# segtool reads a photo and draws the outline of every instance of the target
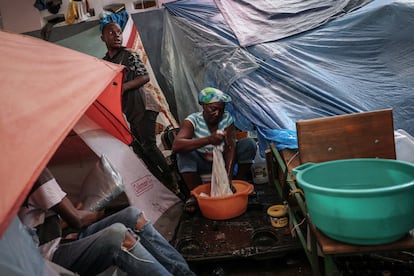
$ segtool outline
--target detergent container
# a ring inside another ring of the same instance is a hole
[[[268,182],[268,172],[267,168],[266,159],[264,158],[260,155],[259,146],[257,146],[257,150],[255,158],[251,168],[252,174],[252,176],[254,184],[263,184]]]

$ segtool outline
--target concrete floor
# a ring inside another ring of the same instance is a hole
[[[312,270],[304,252],[302,251],[297,251],[278,258],[262,260],[238,260],[217,262],[193,263],[189,263],[194,272],[199,276],[230,276],[234,275],[241,276],[269,276],[273,275],[288,276],[312,276]],[[335,262],[340,272],[340,276],[381,276],[385,275],[404,276],[410,276],[414,275],[414,254],[413,250],[398,252],[386,252],[370,255],[365,255],[343,256],[336,259]],[[322,258],[319,266],[323,267]]]
[[[260,260],[237,260],[216,262],[196,263],[198,264],[190,263],[190,265],[194,272],[199,276],[229,276],[233,275],[248,276],[268,276],[272,275],[291,276],[308,276],[312,275],[312,271],[304,253],[300,251],[296,252],[293,252],[285,256],[272,259]]]

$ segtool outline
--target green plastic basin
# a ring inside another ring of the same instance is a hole
[[[363,245],[373,245],[389,243],[401,238],[414,228],[414,164],[395,160],[363,158],[364,159],[348,159],[317,163],[306,163],[293,169],[298,185],[303,189],[309,214],[312,221],[323,233],[332,238],[347,243]]]

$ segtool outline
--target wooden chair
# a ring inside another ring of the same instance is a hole
[[[291,191],[308,225],[308,237],[301,232],[301,228],[295,226],[296,231],[307,254],[315,275],[321,275],[318,257],[318,250],[324,255],[324,270],[326,275],[334,275],[338,274],[333,258],[340,255],[349,255],[380,251],[398,251],[410,249],[414,249],[414,236],[408,235],[403,239],[390,244],[374,246],[363,246],[347,244],[331,239],[318,230],[307,215],[305,200],[295,182],[295,177],[291,174],[291,170],[302,163],[311,162],[315,163],[339,159],[373,157],[391,159],[396,159],[392,109],[387,109],[376,111],[343,115],[307,120],[297,121],[298,153],[291,150],[285,150],[279,153],[274,145],[270,145],[273,159],[272,164],[277,163],[279,172],[285,172],[286,186]],[[296,226],[299,222],[294,213],[290,211],[290,217]],[[284,186],[280,179],[274,184]],[[283,195],[283,188],[279,187],[279,192]],[[310,244],[310,252],[307,250]]]

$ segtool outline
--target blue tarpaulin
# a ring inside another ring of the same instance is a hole
[[[236,118],[236,127],[247,130],[255,127],[263,140],[275,141],[279,148],[295,148],[295,122],[300,120],[392,108],[395,129],[403,129],[414,136],[414,1],[400,0],[344,1],[348,9],[344,9],[342,1],[273,1],[279,3],[271,11],[268,22],[240,16],[247,11],[258,10],[270,1],[183,0],[165,4],[166,10],[164,19],[163,56],[161,71],[175,91],[180,122],[190,113],[199,110],[196,94],[205,86],[214,86],[230,94],[233,99],[232,111]],[[274,17],[281,24],[287,25],[284,29],[276,28],[270,32]],[[223,7],[230,7],[233,2],[238,4],[234,14],[229,8],[222,13]],[[298,21],[300,29],[291,32]],[[312,19],[312,12],[316,16],[306,24],[305,17]],[[283,3],[289,6],[289,12],[283,8]],[[251,2],[256,6],[242,5]],[[280,8],[279,16],[270,16],[276,14]],[[321,2],[327,4],[321,9]],[[309,5],[305,10],[304,3]]]

